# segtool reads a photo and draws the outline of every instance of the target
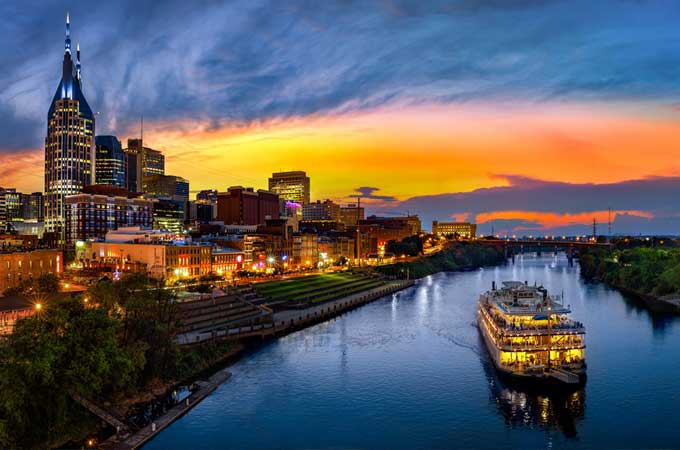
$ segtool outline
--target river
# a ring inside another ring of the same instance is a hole
[[[680,319],[652,314],[633,301],[601,284],[587,284],[580,278],[578,266],[570,268],[564,256],[540,257],[525,255],[512,264],[462,273],[443,273],[425,278],[414,287],[362,307],[332,320],[268,343],[229,368],[234,376],[184,417],[157,436],[145,449],[430,449],[538,449],[545,448],[594,449],[680,448]],[[588,380],[584,389],[564,395],[534,394],[497,380],[475,325],[477,296],[492,283],[511,279],[542,283],[553,293],[562,293],[573,311],[572,316],[586,325]]]

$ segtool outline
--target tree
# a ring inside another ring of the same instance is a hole
[[[132,381],[135,371],[140,370],[140,359],[119,344],[117,336],[120,324],[109,316],[104,308],[85,307],[81,301],[69,298],[52,302],[38,314],[19,321],[14,331],[0,347],[0,414],[0,447],[29,447],[47,442],[69,428],[68,421],[73,415],[68,412],[74,408],[69,395],[74,392],[89,397],[95,397],[117,391]]]

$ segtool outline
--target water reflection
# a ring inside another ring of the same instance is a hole
[[[506,426],[513,429],[518,428],[526,428],[531,429],[538,428],[559,430],[568,438],[577,437],[577,425],[584,419],[585,403],[585,390],[581,388],[568,390],[552,391],[543,390],[526,386],[522,386],[500,377],[489,360],[485,358],[482,362],[490,391],[490,402],[496,406],[497,411],[503,418]]]

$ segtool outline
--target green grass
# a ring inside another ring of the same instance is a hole
[[[320,274],[288,280],[271,282],[256,284],[255,287],[259,294],[267,297],[271,297],[298,292],[307,291],[337,283],[360,279],[364,278],[360,275],[348,274]]]
[[[360,285],[354,286],[350,289],[346,290],[342,292],[333,292],[317,297],[310,299],[309,303],[317,303],[334,300],[340,298],[355,294],[361,292],[369,290],[383,285],[383,282],[377,280],[373,280],[368,283]],[[297,303],[303,303],[302,301]]]
[[[338,284],[334,284],[322,289],[316,289],[313,291],[306,291],[295,295],[288,298],[292,301],[298,301],[303,300],[309,297],[314,297],[323,295],[329,292],[334,293],[336,292],[343,293],[349,289],[366,285],[372,283],[377,280],[368,279],[364,278],[364,279],[349,281]]]
[[[270,301],[286,301],[297,304],[325,302],[374,288],[383,284],[383,282],[360,274],[344,273],[335,273],[333,274],[322,274],[281,281],[263,283],[255,285],[256,291]]]

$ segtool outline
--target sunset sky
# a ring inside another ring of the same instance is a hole
[[[312,198],[349,202],[360,192],[370,211],[385,214],[419,213],[429,230],[431,220],[465,219],[479,222],[481,231],[517,234],[583,234],[591,231],[593,217],[605,227],[611,207],[614,233],[680,233],[680,3],[668,1],[534,1],[530,0],[376,1],[174,1],[69,2],[43,1],[0,3],[3,24],[0,81],[0,185],[28,192],[43,190],[43,144],[48,106],[60,78],[65,13],[70,10],[72,40],[81,44],[85,95],[97,115],[97,134],[116,134],[122,141],[138,135],[140,118],[144,114],[144,144],[166,152],[166,173],[188,177],[192,191],[241,184],[263,189],[272,170],[306,170],[312,179]]]

